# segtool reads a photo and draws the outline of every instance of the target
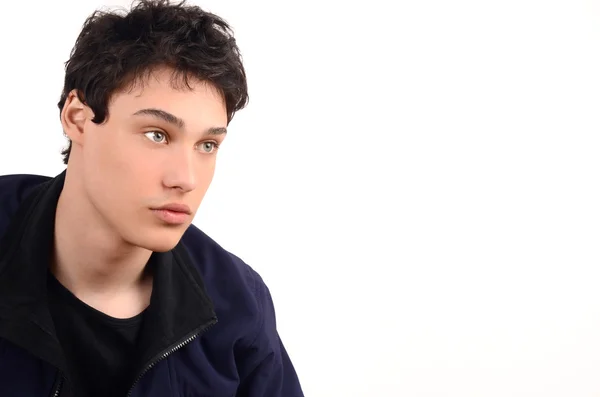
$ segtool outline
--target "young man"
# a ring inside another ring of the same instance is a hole
[[[64,90],[59,104],[62,127],[70,143],[63,154],[66,170],[55,178],[29,175],[0,176],[0,397],[126,397],[232,397],[302,397],[298,378],[277,333],[273,303],[267,288],[256,272],[190,224],[213,178],[217,153],[233,115],[247,103],[247,84],[238,49],[227,24],[218,17],[193,6],[156,0],[140,2],[125,14],[95,12],[86,22],[67,63]]]

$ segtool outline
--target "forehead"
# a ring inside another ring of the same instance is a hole
[[[109,114],[119,117],[131,117],[137,110],[150,108],[159,109],[171,113],[184,120],[187,125],[198,125],[202,128],[209,124],[213,126],[227,126],[227,114],[226,105],[222,94],[212,83],[174,74],[171,69],[164,68],[155,70],[135,80],[128,86],[115,92],[112,96],[109,103]]]

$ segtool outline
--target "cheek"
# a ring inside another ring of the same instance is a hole
[[[199,184],[205,191],[213,180],[216,168],[216,155],[204,163],[202,165],[199,172]]]
[[[198,204],[201,202],[210,186],[214,177],[215,169],[215,161],[209,161],[204,163],[200,169],[197,174],[197,184],[196,188],[194,192],[194,197]]]
[[[92,173],[101,173],[114,184],[125,183],[136,184],[138,178],[144,175],[144,170],[148,170],[149,162],[148,153],[143,153],[138,142],[135,142],[134,137],[112,130],[109,125],[95,132],[89,139],[84,148],[87,166]]]
[[[84,159],[89,169],[96,167],[103,171],[108,171],[115,167],[119,167],[120,158],[122,158],[121,150],[123,146],[116,138],[119,138],[111,130],[109,126],[89,128],[84,134],[85,138],[83,147]]]
[[[96,197],[103,199],[105,205],[113,206],[116,202],[119,206],[127,206],[127,202],[144,193],[148,180],[155,172],[148,156],[144,156],[136,145],[123,138],[119,139],[119,135],[108,131],[94,131],[98,133],[89,138],[84,149],[85,175],[85,182]]]

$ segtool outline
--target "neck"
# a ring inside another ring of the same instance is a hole
[[[51,271],[60,282],[81,300],[100,310],[117,317],[135,315],[147,306],[151,289],[151,275],[145,269],[152,252],[146,249],[132,245],[119,236],[86,199],[83,190],[78,188],[76,181],[70,180],[67,172],[65,184],[57,205],[55,224],[53,260],[51,262]]]

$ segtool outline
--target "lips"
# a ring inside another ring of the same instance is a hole
[[[183,204],[170,204],[160,207],[152,209],[152,212],[162,221],[167,224],[175,225],[179,225],[184,224],[188,222],[191,216],[191,211],[189,207]]]
[[[183,213],[190,215],[191,214],[191,210],[188,206],[184,204],[173,203],[160,207],[154,209],[157,210],[164,210]]]

